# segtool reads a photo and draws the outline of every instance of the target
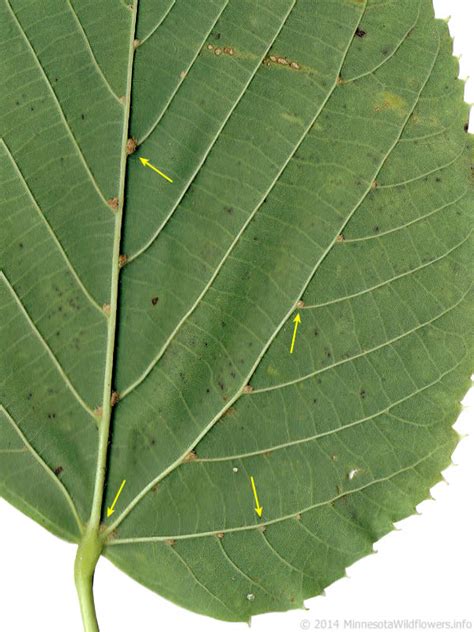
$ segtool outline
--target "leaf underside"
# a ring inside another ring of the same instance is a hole
[[[103,553],[129,575],[182,606],[225,620],[247,620],[256,613],[301,607],[304,599],[320,593],[424,498],[449,462],[458,438],[452,428],[469,382],[469,240],[473,201],[469,170],[469,141],[464,129],[468,114],[446,23],[434,20],[431,0],[159,0],[140,0],[135,33],[131,7],[122,2],[4,0],[0,8],[2,58],[5,64],[1,154],[2,212],[0,473],[2,496],[52,532],[76,543],[91,512],[106,358],[108,307],[116,262],[112,256],[117,203],[124,206],[118,315],[113,387],[121,396],[113,411],[102,518],[109,537]],[[139,149],[127,158],[125,198],[118,201],[127,119],[127,81],[132,76],[129,132]],[[139,162],[142,155],[173,179],[172,185]],[[255,514],[250,476],[255,478],[264,516]],[[289,353],[296,312],[302,317],[293,354]],[[111,518],[106,514],[123,479],[127,481]],[[132,39],[138,39],[132,69],[127,62]]]

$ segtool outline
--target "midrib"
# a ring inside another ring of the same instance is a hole
[[[122,152],[120,165],[119,189],[118,194],[119,204],[115,219],[112,261],[110,298],[110,312],[108,319],[106,354],[102,408],[102,415],[99,427],[99,437],[94,491],[88,528],[99,528],[102,510],[110,429],[112,409],[111,403],[117,321],[118,291],[120,270],[119,263],[123,213],[125,202],[125,187],[127,160],[126,146],[129,135],[130,112],[134,55],[135,51],[134,43],[139,0],[134,0],[130,29],[129,51],[122,137]]]

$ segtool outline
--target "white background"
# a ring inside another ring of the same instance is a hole
[[[398,523],[399,531],[392,532],[376,545],[377,554],[360,561],[348,570],[348,578],[340,580],[327,589],[326,596],[307,600],[307,610],[258,616],[252,620],[252,629],[256,632],[283,632],[313,627],[318,620],[340,621],[342,631],[344,619],[368,620],[403,619],[447,620],[469,620],[474,630],[474,555],[473,534],[474,514],[473,493],[474,471],[474,437],[467,437],[461,442],[454,455],[455,466],[444,472],[449,485],[441,483],[432,490],[435,501],[426,501],[418,507],[420,514]],[[0,631],[9,632],[82,632],[73,579],[73,566],[76,547],[58,539],[0,499]],[[101,632],[230,632],[247,630],[246,624],[227,624],[191,613],[172,604],[136,583],[103,559],[99,563],[96,574],[95,593]],[[474,73],[474,2],[470,0],[434,0],[438,17],[451,16],[450,29],[455,38],[455,54],[461,55],[461,78]],[[467,433],[474,419],[474,388],[465,400],[465,409],[455,427],[462,435]],[[466,101],[474,102],[474,80],[467,80]]]

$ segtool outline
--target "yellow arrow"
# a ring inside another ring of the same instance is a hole
[[[253,476],[250,477],[253,492],[255,499],[255,501],[256,507],[254,508],[256,512],[260,519],[262,516],[263,510],[263,506],[260,506],[257,494],[255,483]]]
[[[119,489],[115,497],[111,506],[107,508],[107,517],[109,517],[113,514],[115,510],[115,506],[122,491],[125,485],[126,481],[127,480],[123,480]]]
[[[155,171],[156,172],[169,182],[172,184],[173,180],[157,168],[150,163],[149,159],[141,157],[140,156],[140,160],[143,166],[148,167]]]
[[[292,354],[294,349],[296,338],[298,326],[301,322],[301,318],[299,314],[297,314],[293,320],[294,324],[294,330],[291,344],[290,349],[290,354]]]

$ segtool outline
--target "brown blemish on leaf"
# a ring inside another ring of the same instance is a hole
[[[193,451],[188,452],[184,458],[183,457],[182,463],[186,463],[194,461],[198,458],[196,453],[193,449]]]
[[[58,466],[53,470],[55,475],[58,476],[63,472],[63,468],[62,466]]]
[[[127,255],[121,254],[123,255],[120,255],[118,260],[119,268],[121,268],[125,266],[127,262],[128,258]]]
[[[153,493],[156,493],[158,491],[159,487],[159,483],[154,484],[150,491]]]
[[[357,28],[355,32],[355,36],[360,37],[358,38],[363,38],[365,37],[367,33],[363,29],[359,28]]]
[[[234,407],[231,407],[225,411],[222,416],[222,417],[231,416],[234,414],[235,414],[236,410]]]
[[[301,513],[299,513],[295,515],[295,519],[297,520],[301,520]]]
[[[337,236],[335,242],[338,243],[344,242],[345,239],[343,234],[342,233],[338,235]]]
[[[378,181],[376,180],[374,180],[371,185],[371,190],[373,190],[377,189],[378,185]]]
[[[166,545],[170,546],[174,546],[176,544],[176,540],[174,539],[167,539],[164,541]]]
[[[126,96],[124,95],[122,95],[119,99],[122,104],[125,104],[126,102]]]
[[[218,47],[214,49],[214,53],[217,57],[218,56],[222,54],[222,48]]]
[[[301,67],[299,63],[295,61],[290,60],[283,56],[278,56],[273,54],[268,56],[263,59],[262,63],[268,66],[272,64],[277,64],[281,66],[285,66],[290,68],[294,70],[299,70]]]
[[[183,70],[184,71],[181,71],[179,75],[181,79],[182,79],[186,78],[187,74],[187,72]]]
[[[253,391],[253,387],[249,384],[248,384],[243,387],[243,393],[248,394],[252,392]]]
[[[156,296],[151,299],[152,306],[156,306],[159,300],[159,298],[160,297]]]
[[[220,539],[223,539],[224,537],[224,533],[222,532],[218,532],[217,534],[216,532],[216,537]]]
[[[106,303],[102,305],[102,309],[103,313],[107,316],[109,316],[111,312],[110,304],[108,304]]]
[[[103,410],[102,406],[99,406],[95,408],[94,412],[94,416],[99,419],[101,419],[103,414]]]
[[[136,151],[138,144],[136,139],[132,137],[127,140],[126,149],[127,156],[132,154]]]
[[[111,209],[115,210],[114,211],[118,209],[119,203],[118,197],[114,197],[107,200],[107,203]]]
[[[340,86],[344,84],[345,83],[341,75],[338,75],[337,79],[336,80],[336,85]]]
[[[268,450],[264,452],[263,451],[262,456],[267,457],[271,456],[273,452],[272,450]]]
[[[138,39],[134,39],[133,42],[133,48],[135,49],[139,47],[141,43],[142,42]]]
[[[120,393],[117,391],[113,391],[111,395],[110,403],[113,408],[119,401],[120,397]]]
[[[224,47],[223,52],[228,55],[233,56],[235,51],[234,50],[232,47]]]
[[[264,525],[260,525],[256,528],[262,533],[266,533],[265,532],[267,529],[268,528]]]
[[[305,305],[303,300],[299,300],[296,304],[296,308],[300,309],[305,307],[303,306]]]

